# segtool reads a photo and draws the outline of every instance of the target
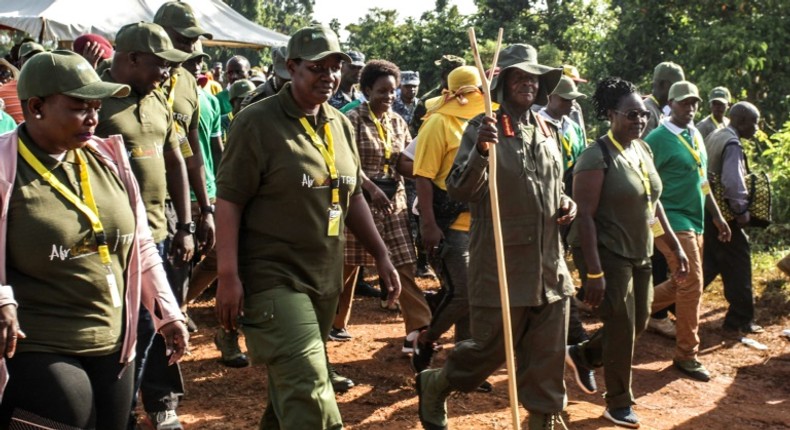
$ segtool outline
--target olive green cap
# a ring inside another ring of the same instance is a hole
[[[130,91],[130,86],[102,81],[91,65],[79,54],[66,50],[57,50],[38,54],[26,61],[20,72],[17,87],[19,100],[27,100],[33,97],[45,97],[56,94],[61,94],[85,100],[96,100],[111,97],[126,97]]]
[[[210,55],[206,53],[202,50],[202,44],[199,39],[193,46],[193,51],[189,56],[188,60],[191,60],[199,57],[203,57],[204,61],[210,61],[211,59]]]
[[[228,91],[229,95],[229,100],[233,100],[240,97],[243,97],[256,88],[255,84],[249,80],[245,79],[241,79],[233,83]]]
[[[19,57],[24,58],[33,55],[37,53],[46,52],[45,48],[41,45],[35,42],[30,41],[22,44],[19,49]]]
[[[466,65],[466,61],[464,58],[449,54],[445,54],[439,59],[433,63],[440,68],[442,73],[448,73],[453,70],[459,67]]]
[[[697,99],[697,101],[701,101],[701,99],[697,86],[692,83],[688,81],[678,81],[671,86],[669,91],[668,98],[670,101],[674,101],[679,102],[692,97]]]
[[[731,95],[729,90],[726,87],[720,86],[714,88],[709,94],[709,102],[719,101],[728,105],[731,101]]]
[[[286,65],[286,60],[288,55],[286,46],[281,46],[279,47],[272,48],[272,54],[273,67],[274,73],[279,77],[284,80],[290,80],[291,78]]]
[[[500,83],[504,81],[507,70],[515,68],[539,77],[539,87],[534,104],[546,105],[548,101],[548,94],[552,93],[557,86],[563,74],[563,70],[559,68],[553,68],[539,64],[538,62],[536,49],[530,45],[526,44],[515,44],[503,49],[500,53],[497,65],[500,69],[499,74],[492,79],[491,88],[492,99],[497,102],[501,102],[504,99],[502,94],[504,84]]]
[[[663,62],[655,67],[654,71],[653,80],[654,82],[663,80],[672,83],[684,80],[685,78],[684,72],[681,66],[672,62]]]
[[[165,60],[176,63],[180,63],[190,58],[190,54],[181,51],[174,48],[173,44],[163,27],[153,23],[140,22],[126,25],[119,30],[116,36],[116,51],[123,52],[136,52],[151,53]]]
[[[586,95],[582,93],[577,91],[577,87],[572,79],[566,75],[561,77],[559,82],[554,90],[551,94],[557,95],[563,99],[568,100],[574,100],[580,98],[586,98]]]
[[[316,61],[335,54],[340,55],[343,61],[351,63],[352,59],[347,54],[341,50],[339,41],[334,31],[330,27],[316,25],[316,26],[305,27],[295,32],[290,38],[287,49],[288,55],[287,59],[302,59],[310,61]]]
[[[208,39],[213,39],[213,35],[209,33],[199,25],[195,16],[193,10],[189,4],[179,1],[170,1],[163,4],[156,12],[154,18],[154,23],[162,26],[171,28],[183,36],[190,38],[194,38],[202,36]]]

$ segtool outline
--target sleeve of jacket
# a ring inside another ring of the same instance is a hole
[[[477,129],[481,122],[482,115],[470,120],[465,130],[451,170],[446,180],[448,194],[454,200],[462,202],[478,202],[487,195],[488,163],[488,157],[480,154],[476,147],[478,134]]]

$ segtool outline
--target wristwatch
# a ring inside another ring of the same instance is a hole
[[[216,205],[212,204],[207,206],[202,206],[200,209],[201,214],[212,213],[210,214],[215,214],[215,206]]]
[[[187,233],[194,234],[196,231],[196,225],[194,221],[189,221],[191,222],[183,223],[176,223],[176,229],[182,231],[189,232]]]

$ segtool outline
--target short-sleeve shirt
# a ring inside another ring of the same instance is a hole
[[[199,139],[205,167],[206,187],[208,196],[211,200],[216,196],[215,173],[216,175],[211,142],[212,138],[222,137],[222,133],[219,109],[219,103],[216,98],[207,91],[201,88],[198,92],[200,106],[199,125],[198,129],[199,135]],[[197,200],[193,191],[190,196],[193,202]]]
[[[233,108],[229,98],[229,91],[227,88],[216,94],[216,97],[219,102],[221,115],[225,115],[232,112]]]
[[[18,352],[42,352],[90,356],[110,354],[120,349],[123,339],[123,299],[125,295],[125,273],[135,231],[135,220],[124,185],[112,170],[87,149],[68,150],[62,161],[56,160],[35,145],[22,126],[20,130],[20,137],[31,152],[62,184],[79,197],[83,197],[80,182],[80,167],[75,152],[79,153],[86,162],[89,180],[109,246],[112,269],[120,304],[114,307],[106,269],[99,256],[95,234],[87,217],[46,181],[19,154],[15,181],[9,204],[7,255],[8,283],[13,286],[18,303],[20,325],[28,336],[18,345]]]
[[[652,154],[648,146],[643,141],[633,141],[630,147],[626,149],[627,156],[615,150],[609,149],[610,160],[608,165],[599,143],[592,144],[581,153],[574,167],[574,176],[584,171],[605,170],[604,179],[601,188],[597,211],[594,215],[598,244],[617,254],[627,258],[640,259],[653,255],[653,236],[648,223],[655,215],[649,211],[646,191],[643,184],[641,168],[637,165],[638,172],[628,160],[639,160],[644,166],[649,176],[652,202],[657,202],[662,190],[661,180],[653,163]],[[576,247],[581,246],[578,234],[578,223],[574,223],[569,234],[569,243]]]
[[[442,113],[434,113],[424,122],[420,130],[419,139],[416,150],[413,169],[414,175],[429,178],[439,188],[446,191],[447,187],[445,181],[450,172],[464,132],[468,122],[460,118]],[[471,223],[469,211],[463,211],[450,226],[451,230],[468,231]]]
[[[167,195],[167,187],[164,151],[178,150],[178,141],[173,130],[173,120],[164,95],[160,91],[156,90],[146,95],[139,95],[133,89],[129,96],[122,98],[108,98],[103,100],[102,108],[99,112],[99,122],[95,131],[96,135],[102,137],[119,134],[123,136],[124,143],[128,153],[132,170],[140,186],[141,198],[146,209],[148,221],[155,242],[159,243],[167,238],[167,225],[165,215],[165,202]],[[101,76],[104,81],[114,82],[108,70]]]
[[[243,207],[239,236],[239,274],[247,294],[284,286],[319,297],[333,297],[340,293],[343,283],[342,279],[344,238],[342,225],[338,236],[328,236],[328,211],[331,205],[330,177],[325,161],[300,122],[305,115],[294,102],[289,83],[276,95],[249,106],[235,116],[229,135],[229,140],[217,177],[217,197]],[[359,160],[350,121],[325,102],[321,107],[317,126],[311,124],[319,136],[324,140],[326,123],[334,141],[335,160],[339,176],[340,204],[344,218],[352,195],[361,192]]]
[[[166,82],[163,86],[163,90],[168,99],[172,99],[172,106],[174,126],[175,133],[181,146],[184,158],[188,158],[188,153],[185,153],[184,148],[189,145],[188,140],[188,135],[189,131],[198,129],[199,119],[199,101],[197,91],[198,86],[195,77],[190,73],[181,67],[171,69],[171,80]],[[173,79],[175,79],[175,94],[171,95]]]
[[[707,163],[707,155],[702,137],[696,129],[692,127],[681,130],[666,118],[660,126],[651,132],[645,139],[653,152],[655,166],[661,178],[663,185],[663,192],[661,196],[661,202],[673,231],[691,231],[702,235],[704,226],[704,206],[705,196],[702,191],[702,182],[706,181]],[[700,153],[700,161],[699,165],[683,141]],[[698,174],[701,168],[702,175]]]

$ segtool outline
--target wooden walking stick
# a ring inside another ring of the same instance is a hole
[[[496,143],[489,147],[488,179],[494,234],[496,255],[503,323],[503,330],[508,380],[508,388],[512,420],[512,428],[516,430],[520,428],[520,423],[516,379],[516,374],[509,296],[501,224],[499,210],[497,180]],[[499,30],[493,61],[488,77],[486,76],[478,48],[474,28],[470,26],[468,33],[474,58],[483,86],[486,116],[493,116],[490,86],[496,67],[503,35],[503,28]]]

